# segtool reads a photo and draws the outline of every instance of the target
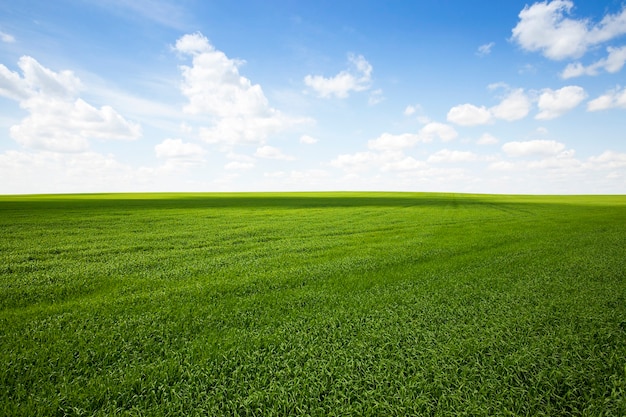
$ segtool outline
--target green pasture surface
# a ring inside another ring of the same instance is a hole
[[[266,193],[258,194],[145,194],[0,196],[0,416],[89,415],[168,416],[271,415],[360,416],[374,415],[475,416],[626,416],[626,196],[510,196],[403,193]]]

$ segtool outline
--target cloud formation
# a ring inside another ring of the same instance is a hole
[[[618,48],[610,47],[607,48],[608,56],[586,67],[579,62],[569,64],[564,70],[561,75],[562,79],[566,79],[585,75],[594,76],[599,74],[601,69],[609,73],[616,73],[620,71],[626,62],[626,46]]]
[[[305,84],[318,94],[319,97],[326,98],[334,97],[339,98],[347,98],[350,92],[356,92],[368,90],[371,85],[371,76],[373,68],[371,64],[361,55],[348,54],[348,60],[351,65],[350,69],[344,70],[332,77],[327,78],[320,75],[307,75],[304,79]],[[381,92],[375,96],[380,96]]]
[[[502,149],[507,155],[513,157],[538,156],[551,156],[557,154],[565,149],[565,144],[551,140],[532,140],[530,141],[514,141],[503,144]]]
[[[496,144],[500,141],[497,138],[492,135],[488,133],[484,133],[477,141],[478,146],[479,145],[491,145]]]
[[[626,6],[617,14],[606,14],[599,23],[595,24],[588,19],[574,19],[569,17],[575,4],[570,0],[555,0],[534,3],[530,6],[526,5],[519,15],[519,21],[512,31],[512,39],[525,50],[534,52],[539,51],[546,57],[553,60],[561,60],[569,58],[578,58],[585,54],[589,48],[611,40],[626,33]]]
[[[312,145],[318,142],[318,139],[308,135],[304,135],[299,138],[300,143],[301,143],[309,145]]]
[[[43,66],[32,57],[24,56],[17,63],[23,75],[11,71],[0,63],[0,95],[18,101],[20,106],[29,112],[29,116],[23,119],[21,123],[10,128],[10,134],[17,142],[26,147],[37,149],[61,152],[81,152],[89,148],[89,139],[112,140],[131,140],[139,138],[142,133],[139,125],[126,120],[110,106],[103,106],[98,109],[77,96],[82,87],[81,80],[70,71],[55,72]]]
[[[489,124],[493,122],[493,116],[489,109],[484,106],[478,106],[467,103],[466,104],[458,105],[451,108],[447,114],[447,120],[461,126],[472,126]]]
[[[183,142],[182,139],[166,139],[154,147],[157,158],[165,159],[169,162],[179,165],[192,165],[204,162],[204,156],[206,152],[201,146],[196,144]]]
[[[495,45],[495,42],[489,42],[491,43],[484,44],[480,46],[479,47],[476,54],[481,57],[482,57],[486,56],[490,54],[492,49]]]
[[[261,147],[257,148],[255,155],[256,157],[268,159],[283,160],[288,161],[295,160],[295,157],[288,155],[284,154],[280,149],[270,146],[266,145]]]
[[[15,37],[10,34],[0,31],[0,40],[5,43],[14,43],[15,41]]]
[[[377,138],[369,141],[367,145],[369,149],[380,151],[397,151],[415,146],[418,143],[428,143],[437,138],[445,142],[451,141],[459,135],[454,128],[446,124],[435,122],[430,122],[423,127],[416,133],[408,133],[398,134],[384,133]]]
[[[427,162],[436,163],[449,163],[472,162],[478,160],[478,155],[470,151],[461,151],[455,150],[443,149],[431,155],[427,160]]]
[[[557,90],[544,89],[540,95],[537,104],[540,111],[535,117],[538,120],[548,120],[556,118],[564,114],[578,106],[587,96],[585,90],[579,86],[567,86]]]
[[[468,103],[452,107],[447,114],[447,120],[461,126],[471,126],[484,125],[492,123],[497,119],[508,121],[513,121],[521,119],[527,116],[530,110],[532,104],[530,99],[521,88],[512,90],[503,98],[500,103],[490,108],[483,106],[478,106]]]
[[[206,142],[232,146],[240,144],[263,144],[269,135],[285,130],[299,124],[310,122],[310,119],[292,118],[271,107],[260,85],[251,83],[249,79],[240,75],[239,68],[243,61],[228,58],[223,52],[216,50],[201,33],[183,35],[176,43],[174,49],[181,54],[192,58],[192,66],[180,66],[183,78],[181,90],[190,102],[185,106],[184,111],[194,115],[207,115],[213,118],[212,126],[200,128],[200,135]]]
[[[588,102],[587,107],[587,111],[597,111],[609,109],[614,108],[622,108],[626,109],[626,88],[621,89],[617,88],[608,92],[601,96]]]
[[[531,106],[531,99],[525,94],[523,89],[519,88],[513,90],[497,105],[490,108],[492,115],[497,119],[508,121],[513,121],[525,118],[529,113]]]

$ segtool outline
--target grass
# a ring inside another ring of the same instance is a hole
[[[270,193],[264,194],[151,194],[0,196],[0,416],[58,415],[213,415],[277,415],[576,416],[626,416],[626,196],[508,196],[398,193]]]

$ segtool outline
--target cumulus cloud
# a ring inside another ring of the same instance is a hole
[[[254,163],[250,162],[233,161],[228,163],[223,167],[227,170],[244,171],[246,171],[251,169],[255,167]]]
[[[175,163],[185,165],[191,165],[204,162],[204,156],[206,152],[201,146],[196,144],[183,142],[182,139],[165,139],[164,141],[155,146],[156,157],[168,160]]]
[[[0,31],[0,40],[5,43],[14,43],[15,41],[15,37],[7,33]]]
[[[21,145],[32,148],[62,152],[76,152],[85,151],[89,146],[89,139],[112,140],[132,140],[141,137],[141,127],[137,124],[127,121],[110,106],[104,106],[98,109],[77,96],[82,87],[80,80],[70,71],[55,72],[43,66],[32,57],[24,56],[17,63],[23,75],[11,71],[0,63],[0,95],[18,101],[20,106],[29,112],[29,116],[23,119],[21,123],[10,128],[11,136]]]
[[[308,135],[304,135],[300,137],[299,142],[305,144],[310,145],[314,144],[318,142],[318,139]]]
[[[484,125],[492,122],[493,118],[491,112],[484,106],[479,107],[472,104],[467,103],[465,104],[455,106],[450,109],[447,115],[447,120],[458,125],[467,126]]]
[[[425,162],[417,160],[410,156],[402,156],[398,155],[395,158],[387,160],[381,167],[381,171],[412,171],[420,169],[424,169],[427,165]]]
[[[567,79],[584,75],[594,76],[599,74],[601,69],[609,73],[616,73],[620,71],[626,62],[626,46],[619,48],[609,47],[607,48],[608,56],[586,67],[579,62],[569,64],[564,70],[561,75],[562,79]]]
[[[532,140],[530,141],[514,141],[503,144],[502,149],[508,156],[514,157],[537,156],[550,156],[555,155],[561,152],[565,149],[565,144],[551,140]]]
[[[430,122],[423,126],[418,133],[421,141],[425,142],[429,142],[436,138],[446,142],[456,139],[458,135],[457,131],[451,126],[442,123],[436,122]]]
[[[427,165],[423,162],[397,151],[374,152],[368,151],[366,152],[359,152],[352,154],[344,154],[340,155],[330,162],[331,166],[342,169],[349,173],[354,174],[372,170],[378,170],[384,172],[395,172],[410,171],[424,168]]]
[[[411,147],[420,141],[420,134],[415,134],[407,133],[394,135],[389,133],[384,133],[377,138],[368,142],[368,147],[369,149],[385,151],[386,150],[399,150]]]
[[[525,118],[528,114],[531,107],[531,101],[521,88],[512,90],[499,104],[491,108],[490,111],[495,118],[507,121],[513,121]]]
[[[368,105],[372,106],[377,104],[385,100],[385,98],[383,95],[383,91],[382,89],[378,89],[373,91],[372,91],[368,99]]]
[[[222,51],[216,50],[201,33],[186,34],[177,41],[174,49],[182,55],[192,57],[192,66],[181,65],[183,79],[181,90],[190,102],[183,108],[186,113],[197,115],[207,115],[213,118],[213,125],[200,129],[200,135],[207,143],[218,143],[231,146],[244,143],[263,144],[269,135],[289,128],[302,123],[310,122],[310,120],[290,117],[271,107],[260,85],[254,84],[247,78],[240,75],[239,69],[243,61],[228,58]]]
[[[490,54],[492,49],[495,45],[494,41],[489,43],[485,44],[484,44],[480,46],[479,47],[476,54],[481,57],[482,57],[486,56]]]
[[[418,105],[414,106],[412,105],[408,105],[403,112],[403,113],[405,116],[409,116],[413,115],[417,111],[421,109],[422,108]]]
[[[430,122],[423,127],[416,133],[408,133],[398,134],[384,133],[375,139],[368,141],[368,148],[373,150],[382,151],[397,151],[415,146],[418,143],[427,143],[431,142],[435,139],[439,139],[445,142],[455,139],[458,135],[455,129],[448,125],[436,122]]]
[[[626,33],[626,6],[618,14],[606,14],[599,23],[595,24],[588,19],[574,19],[569,17],[574,6],[572,0],[554,0],[549,2],[538,2],[524,8],[519,14],[519,21],[512,31],[512,39],[524,49],[530,51],[540,51],[545,57],[555,60],[560,60],[568,58],[578,58],[585,54],[590,47],[603,43]]]
[[[609,150],[604,152],[598,156],[588,158],[596,167],[601,167],[607,169],[611,169],[622,168],[626,167],[626,153],[620,153],[613,151]]]
[[[538,107],[540,112],[534,117],[539,120],[548,120],[556,118],[564,114],[578,106],[587,96],[585,90],[579,86],[567,86],[557,90],[545,89],[538,98]]]
[[[609,109],[614,108],[622,108],[626,109],[626,87],[621,90],[619,88],[610,91],[599,97],[588,102],[587,107],[587,111],[597,111]]]
[[[307,75],[304,79],[305,84],[317,93],[319,97],[328,98],[332,97],[343,98],[347,98],[352,91],[357,92],[367,90],[371,87],[371,74],[373,69],[370,63],[361,55],[348,54],[348,58],[351,68],[347,70],[342,71],[333,77],[327,78],[320,75]],[[378,95],[382,94],[382,90]]]
[[[284,160],[288,161],[295,160],[295,157],[285,154],[278,148],[266,145],[258,148],[255,153],[255,156],[261,158],[269,159]]]
[[[490,89],[503,87],[509,91],[498,104],[489,108],[470,104],[459,105],[451,108],[447,115],[447,120],[462,126],[473,126],[490,124],[497,120],[513,121],[525,118],[530,112],[533,102],[523,89],[511,89],[507,86],[502,84],[489,85]],[[539,96],[537,104],[540,112],[534,117],[539,120],[548,120],[561,116],[579,105],[587,96],[583,88],[578,86],[567,86],[557,90],[544,89]]]
[[[453,123],[463,126],[471,126],[484,125],[492,123],[497,119],[509,121],[513,121],[521,119],[527,116],[531,107],[531,101],[522,88],[511,90],[501,101],[500,103],[490,108],[483,106],[478,106],[468,103],[452,107],[447,115],[447,120]]]
[[[113,192],[137,190],[142,180],[142,173],[118,161],[112,155],[104,155],[90,151],[85,152],[67,153],[35,150],[17,151],[12,149],[0,154],[0,178],[6,179],[2,184],[2,193],[58,193],[81,192],[97,190],[103,192],[109,191]]]
[[[488,133],[485,133],[478,139],[477,144],[482,145],[491,145],[496,144],[500,141],[497,138],[492,135]]]
[[[475,153],[468,151],[462,151],[443,149],[431,155],[427,160],[427,162],[436,163],[449,163],[470,162],[475,161],[479,158]]]
[[[330,165],[334,167],[343,169],[347,171],[354,172],[369,170],[373,165],[377,165],[381,157],[379,153],[367,151],[368,152],[358,152],[354,154],[342,154],[338,156],[330,162]]]

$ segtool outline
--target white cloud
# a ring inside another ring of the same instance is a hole
[[[224,61],[229,61],[225,54],[215,50],[215,48],[210,43],[207,38],[197,31],[196,33],[191,34],[187,34],[178,39],[173,49],[183,54],[188,54],[194,56],[205,53],[217,52],[223,56]],[[240,61],[234,61],[235,65],[240,64]]]
[[[5,65],[0,64],[0,95],[18,101],[26,99],[34,93],[28,84],[26,80],[21,77],[17,72],[12,72]]]
[[[407,133],[395,135],[388,133],[384,133],[377,138],[368,142],[368,148],[374,150],[386,151],[391,150],[399,150],[411,147],[420,141],[421,138],[419,134],[413,134]]]
[[[491,145],[496,144],[500,141],[497,138],[492,135],[488,133],[485,133],[478,139],[477,144],[482,145]]]
[[[458,135],[455,129],[443,123],[429,122],[416,133],[393,134],[385,132],[375,139],[369,141],[367,145],[369,149],[368,151],[349,154],[341,154],[330,162],[331,166],[342,169],[351,175],[355,176],[368,171],[391,172],[405,173],[414,172],[428,168],[426,162],[418,160],[411,156],[404,155],[403,150],[414,146],[418,143],[429,143],[436,139],[446,142],[455,139]]]
[[[537,69],[535,65],[528,63],[526,63],[518,69],[518,74],[522,75],[527,74],[535,74],[537,73]]]
[[[248,162],[233,161],[226,164],[224,167],[227,170],[238,170],[245,171],[254,168],[254,163]]]
[[[284,154],[280,149],[270,146],[266,145],[258,148],[255,153],[255,156],[261,158],[269,159],[284,160],[289,161],[296,159],[292,156]]]
[[[113,192],[137,190],[140,186],[141,176],[139,172],[124,164],[117,161],[110,155],[104,155],[89,151],[85,152],[64,154],[56,152],[44,151],[18,151],[10,150],[0,154],[0,178],[3,178],[2,193],[60,193],[94,191],[105,192],[109,191]],[[89,179],[88,185],[84,179]]]
[[[513,121],[522,119],[528,115],[531,107],[531,101],[521,88],[512,90],[499,104],[491,108],[490,111],[495,118],[507,121]]]
[[[449,163],[470,162],[475,161],[479,158],[475,153],[468,151],[462,151],[443,149],[431,155],[427,160],[427,162],[436,163]]]
[[[513,121],[521,119],[527,116],[530,110],[532,104],[530,98],[525,94],[522,88],[512,90],[504,97],[500,103],[490,108],[483,106],[478,106],[468,103],[456,106],[451,108],[447,115],[447,120],[456,124],[463,126],[469,126],[484,125],[493,123],[495,119],[499,119],[509,121]],[[489,86],[490,89],[501,87],[508,88],[508,86],[501,84],[494,84]]]
[[[372,165],[372,163],[378,160],[378,154],[374,152],[360,152],[353,154],[342,154],[338,156],[330,162],[330,165],[337,168],[343,169],[350,172],[355,172],[364,171],[370,169]]]
[[[565,149],[565,145],[562,143],[550,140],[532,140],[530,141],[524,141],[520,142],[516,141],[503,144],[502,149],[507,155],[513,157],[536,156],[536,155],[543,156],[549,156],[557,154]]]
[[[363,173],[371,170],[383,172],[401,172],[412,171],[425,168],[426,166],[425,162],[417,160],[410,156],[406,156],[402,151],[392,151],[374,152],[369,151],[365,152],[359,152],[352,154],[342,154],[330,162],[331,166],[342,169],[351,174]]]
[[[492,49],[495,45],[494,41],[480,46],[477,51],[477,55],[481,57],[482,57],[486,56],[490,54]]]
[[[626,33],[626,7],[619,14],[606,14],[598,24],[594,24],[588,19],[573,19],[565,16],[570,14],[574,5],[571,0],[554,0],[550,2],[539,2],[525,7],[519,14],[520,20],[512,31],[512,39],[524,49],[530,51],[540,51],[545,57],[555,60],[580,57],[591,47],[610,40]]]
[[[308,135],[304,135],[300,137],[299,142],[305,144],[310,145],[314,144],[318,142],[318,139]]]
[[[416,111],[420,110],[422,108],[418,105],[414,106],[412,105],[408,105],[403,112],[403,113],[405,116],[409,116],[413,115]]]
[[[356,56],[349,53],[348,59],[353,68],[342,71],[333,77],[328,78],[318,75],[307,75],[304,79],[305,84],[316,92],[320,97],[327,98],[334,96],[338,98],[347,98],[352,91],[358,92],[370,89],[372,68],[371,64],[361,55]]]
[[[472,104],[465,103],[451,108],[447,115],[447,120],[453,123],[463,126],[472,126],[489,124],[493,121],[493,117],[490,111],[484,106],[479,107]]]
[[[403,157],[399,155],[396,159],[385,162],[381,167],[381,171],[385,172],[388,171],[412,171],[420,169],[424,169],[427,165],[425,162],[417,160],[411,156]]]
[[[18,66],[22,71],[23,77],[16,72],[12,72],[0,63],[0,95],[16,100],[20,101],[35,97],[41,97],[63,99],[68,99],[76,96],[82,87],[79,79],[74,75],[72,71],[65,70],[57,73],[43,66],[33,58],[29,56],[22,56],[18,62]]]
[[[421,128],[418,134],[421,142],[431,142],[434,138],[438,138],[444,142],[447,142],[456,139],[458,135],[457,131],[452,127],[448,125],[442,123],[436,122],[428,122],[425,126]]]
[[[588,102],[587,107],[587,111],[597,111],[609,109],[614,108],[626,108],[626,87],[621,90],[617,89],[612,90],[601,96],[595,99]]]
[[[249,79],[239,74],[239,67],[244,62],[228,58],[223,52],[216,50],[201,33],[186,34],[176,42],[175,50],[181,53],[192,57],[192,66],[181,66],[183,80],[181,91],[189,99],[189,104],[185,106],[184,111],[195,115],[202,114],[212,116],[214,122],[211,127],[200,128],[200,135],[207,143],[218,143],[230,146],[245,143],[264,143],[269,135],[303,123],[311,122],[307,119],[298,119],[287,116],[270,106],[260,85],[251,83]]]
[[[155,147],[156,157],[174,161],[181,164],[187,165],[200,163],[204,162],[204,156],[206,152],[202,147],[196,144],[183,142],[181,139],[166,139]]]
[[[269,178],[281,178],[285,177],[286,173],[283,171],[275,171],[273,172],[265,172],[263,175],[264,177]]]
[[[415,146],[418,143],[428,143],[437,138],[445,142],[455,139],[458,135],[455,129],[448,125],[442,123],[430,122],[423,127],[416,133],[393,134],[385,132],[375,139],[368,141],[367,145],[369,149],[380,151],[397,151]]]
[[[0,40],[5,43],[14,43],[15,41],[15,37],[7,33],[0,31]]]
[[[373,91],[372,91],[368,99],[368,105],[372,106],[377,104],[385,100],[385,98],[383,95],[383,91],[382,89],[378,89]]]
[[[570,150],[538,160],[526,161],[526,168],[531,171],[534,170],[573,170],[582,168],[582,163],[578,159],[574,158],[575,152]]]
[[[25,56],[19,59],[18,65],[22,71],[23,77],[0,64],[0,95],[19,101],[20,107],[31,113],[21,123],[10,128],[11,136],[22,145],[31,148],[63,152],[81,152],[89,148],[89,139],[112,140],[132,140],[141,137],[141,127],[137,124],[127,121],[110,106],[104,106],[99,109],[92,106],[80,98],[76,98],[82,86],[80,80],[70,71],[55,72],[42,66],[32,57]]]
[[[239,154],[232,152],[228,152],[226,155],[227,159],[235,161],[253,163],[256,159],[248,155],[243,154]]]
[[[620,71],[623,67],[626,62],[626,46],[620,48],[608,47],[607,49],[608,55],[606,59],[599,61],[599,66],[605,70],[610,73],[616,73]],[[598,63],[594,64],[597,65]]]
[[[509,161],[497,161],[490,163],[488,167],[489,170],[502,171],[512,171],[519,167],[518,166],[518,165]]]
[[[616,73],[620,71],[626,62],[626,46],[620,48],[608,47],[607,50],[608,54],[607,58],[602,59],[586,67],[579,62],[570,64],[565,68],[561,75],[562,78],[566,79],[586,75],[593,76],[598,75],[600,70],[603,70],[610,73]]]
[[[295,184],[295,188],[291,188],[294,190],[301,190],[307,186],[321,186],[323,179],[330,177],[330,173],[328,171],[320,169],[309,169],[300,171],[296,170],[290,171],[287,183]]]
[[[586,92],[582,87],[576,86],[567,86],[557,90],[545,89],[539,97],[538,106],[540,112],[534,117],[539,120],[549,120],[561,116],[579,105],[587,96]]]
[[[595,157],[590,157],[589,161],[593,163],[595,168],[613,169],[618,168],[622,168],[626,167],[626,153],[620,153],[613,151],[609,150],[604,152],[600,155]]]
[[[26,147],[63,152],[76,152],[86,150],[89,146],[88,139],[115,140],[133,140],[141,137],[141,129],[139,125],[127,121],[109,106],[104,106],[98,109],[90,105],[81,99],[73,101],[67,101],[43,97],[35,97],[21,103],[22,107],[28,110],[31,114],[18,125],[12,126],[10,130],[11,136],[19,143]]]

